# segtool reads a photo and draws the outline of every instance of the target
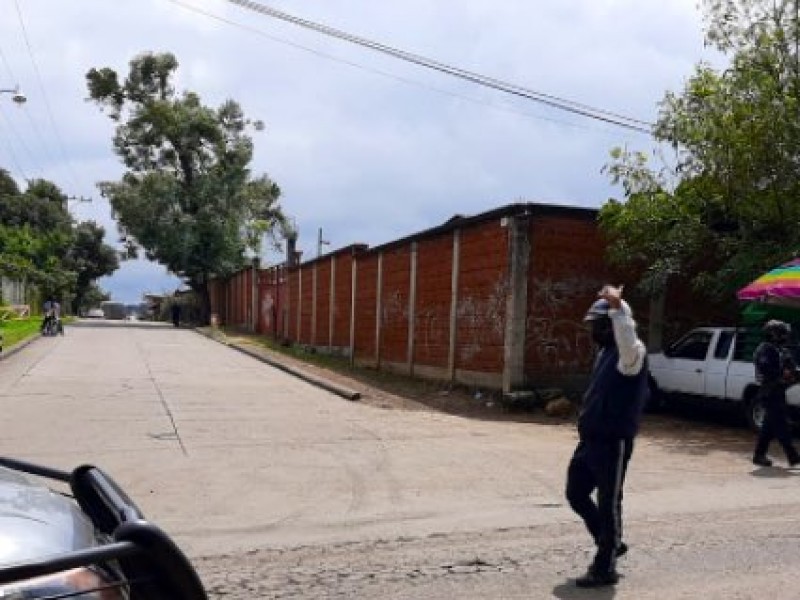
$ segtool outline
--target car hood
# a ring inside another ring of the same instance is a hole
[[[53,492],[46,487],[33,482],[17,472],[0,467],[0,564],[7,564],[46,557],[72,550],[94,546],[97,542],[93,526],[71,498]]]

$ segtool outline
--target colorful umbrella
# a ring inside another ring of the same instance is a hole
[[[745,301],[754,301],[791,306],[800,306],[800,257],[791,261],[764,274],[748,285],[737,292],[738,299]]]

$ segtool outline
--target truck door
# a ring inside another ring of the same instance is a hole
[[[668,364],[665,381],[664,390],[685,394],[701,395],[705,393],[705,379],[706,361],[715,332],[708,330],[695,330],[688,334],[671,347],[666,355]]]
[[[726,398],[726,385],[732,350],[734,335],[734,330],[721,330],[718,335],[716,340],[713,344],[713,350],[708,358],[705,376],[705,395],[713,397],[722,398]]]

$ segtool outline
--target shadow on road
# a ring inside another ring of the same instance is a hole
[[[609,600],[615,597],[616,589],[612,586],[600,588],[588,589],[577,588],[574,580],[570,579],[565,582],[556,586],[553,590],[553,596],[563,600],[578,600],[590,598],[593,600]]]
[[[780,467],[774,466],[772,467],[761,467],[753,470],[750,474],[755,477],[764,478],[769,478],[782,479],[800,476],[800,473]]]

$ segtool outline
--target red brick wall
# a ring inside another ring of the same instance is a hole
[[[528,281],[528,302],[525,357],[527,377],[569,375],[586,372],[590,369],[594,354],[590,336],[582,320],[587,308],[595,301],[597,292],[609,280],[604,256],[604,245],[594,221],[562,217],[538,217],[531,220],[530,232],[531,248]]]
[[[417,277],[414,340],[414,364],[447,368],[449,352],[453,239],[453,231],[441,237],[419,241],[417,253]]]
[[[335,286],[333,347],[350,347],[350,328],[352,285],[352,270],[353,256],[349,253],[336,256],[335,261]]]
[[[380,357],[381,361],[398,362],[406,362],[408,355],[408,344],[410,273],[410,244],[387,251],[383,255],[381,334],[381,342]]]
[[[347,250],[291,270],[288,279],[279,285],[277,277],[262,283],[259,299],[259,326],[269,334],[276,330],[292,341],[324,347],[329,345],[331,261],[336,262],[333,347],[347,348],[350,344],[351,303],[355,304],[354,343],[356,362],[372,364],[376,361],[405,365],[408,357],[408,330],[412,240],[370,251],[358,249],[356,297],[351,299],[353,253]],[[649,298],[637,299],[633,289],[638,278],[609,273],[604,254],[605,246],[591,212],[546,210],[531,211],[529,232],[530,258],[527,285],[525,376],[531,385],[561,378],[565,380],[588,373],[593,350],[581,318],[603,283],[627,283],[626,297],[632,302],[639,322],[646,323]],[[465,221],[459,230],[459,263],[454,360],[457,374],[465,380],[495,385],[504,368],[504,345],[509,265],[509,229],[503,223],[502,214],[521,214],[517,206],[505,213],[497,211],[482,221]],[[450,343],[451,277],[454,229],[445,228],[417,236],[416,304],[415,308],[413,362],[428,376],[447,376]],[[229,309],[228,325],[246,324],[249,304],[248,270],[214,286],[213,306]],[[381,348],[375,351],[378,257],[382,251]],[[692,295],[681,293],[679,302],[671,296],[667,303],[667,318]],[[316,306],[312,308],[314,264],[317,270]],[[283,331],[282,310],[288,310],[288,331]],[[312,341],[312,313],[316,335]],[[298,339],[298,314],[302,332]],[[302,295],[298,284],[302,272]]]
[[[294,341],[298,341],[298,315],[300,310],[299,295],[300,268],[294,268],[289,270],[288,280],[289,312],[287,338]]]
[[[329,328],[331,281],[331,264],[330,259],[315,262],[316,268],[316,309],[315,338],[311,343],[320,346],[328,346],[330,341]]]
[[[304,344],[308,344],[312,343],[312,323],[313,301],[313,267],[308,265],[302,268],[301,273],[302,281],[300,299],[301,325],[301,333],[298,341]]]
[[[508,232],[497,219],[461,231],[456,338],[456,368],[482,372],[503,372],[504,339],[508,264]]]
[[[357,257],[357,286],[358,290],[355,301],[355,358],[372,363],[376,356],[375,345],[377,282],[377,274],[378,258],[377,254]]]

